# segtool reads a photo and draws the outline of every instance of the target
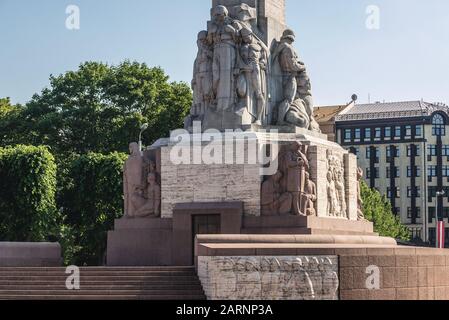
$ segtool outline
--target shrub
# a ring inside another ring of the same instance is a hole
[[[60,216],[56,209],[55,203],[56,181],[56,166],[54,158],[46,147],[20,146],[0,148],[0,241],[42,241],[49,240],[56,234]]]

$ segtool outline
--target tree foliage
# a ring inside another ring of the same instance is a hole
[[[151,126],[144,136],[147,145],[162,137],[168,135],[169,131],[183,126],[183,120],[187,114],[191,104],[192,96],[190,88],[184,83],[170,82],[168,77],[161,68],[150,68],[145,64],[127,61],[115,66],[94,62],[82,63],[77,71],[71,71],[61,75],[50,77],[50,86],[34,96],[28,104],[10,120],[15,126],[0,124],[0,137],[2,145],[11,144],[11,140],[19,141],[23,144],[32,145],[47,145],[57,154],[74,153],[85,154],[90,152],[107,153],[115,151],[125,152],[130,141],[135,141],[138,136],[140,125],[145,122]],[[8,139],[8,136],[18,136],[13,139]]]
[[[366,219],[374,223],[375,232],[379,233],[381,236],[390,237],[406,241],[410,241],[411,235],[409,229],[401,223],[400,219],[393,214],[391,203],[376,190],[372,189],[363,181],[361,185],[363,205],[364,214]]]
[[[86,155],[74,155],[64,163],[60,163],[58,178],[58,205],[65,217],[65,227],[67,244],[65,246],[65,261],[79,265],[102,265],[106,248],[107,232],[113,229],[114,220],[123,216],[123,185],[122,180],[124,163],[127,158],[127,154],[115,153],[107,155],[90,153]]]
[[[53,156],[45,147],[18,146],[6,148],[0,148],[0,241],[42,241],[49,240],[51,236],[57,234],[57,227],[61,220],[55,204],[56,180],[56,164]]]

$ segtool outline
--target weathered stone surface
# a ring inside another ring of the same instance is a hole
[[[338,276],[338,258],[334,256],[319,256],[315,257],[297,256],[274,257],[270,256],[254,257],[200,257],[198,259],[198,273],[207,297],[211,300],[337,300],[339,283]]]
[[[61,247],[59,243],[28,243],[6,242],[0,242],[0,267],[57,267],[62,265],[61,251]]]

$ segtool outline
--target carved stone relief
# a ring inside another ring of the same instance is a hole
[[[279,158],[279,170],[275,175],[267,177],[262,186],[261,199],[262,211],[262,215],[286,215],[290,214],[300,216],[311,216],[316,215],[316,207],[317,193],[316,186],[310,177],[310,167],[307,154],[308,150],[307,146],[304,146],[297,142],[281,147]]]
[[[231,300],[252,300],[256,299],[267,300],[337,300],[338,296],[339,281],[338,276],[338,258],[331,256],[327,257],[198,257],[198,273],[208,299],[214,300],[218,299]]]
[[[346,191],[344,177],[344,165],[343,161],[339,157],[335,155],[330,151],[328,151],[327,156],[328,165],[327,180],[327,187],[328,207],[327,212],[330,217],[348,218],[347,206],[346,197]]]
[[[156,217],[160,217],[161,195],[160,180],[160,176],[157,171],[155,162],[148,159],[144,158],[137,143],[130,143],[130,156],[125,163],[124,170],[124,191],[125,213],[125,217],[130,218]]]

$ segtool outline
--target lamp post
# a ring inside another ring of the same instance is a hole
[[[444,197],[446,193],[443,189],[442,191],[437,191],[436,194],[436,199],[437,203],[435,212],[436,218],[436,234],[436,248],[438,248],[440,247],[439,240],[439,217],[438,208],[439,198]]]
[[[142,134],[148,129],[149,125],[150,124],[146,123],[142,125],[140,129],[139,138],[139,149],[141,153],[142,151],[143,145],[142,138]]]

